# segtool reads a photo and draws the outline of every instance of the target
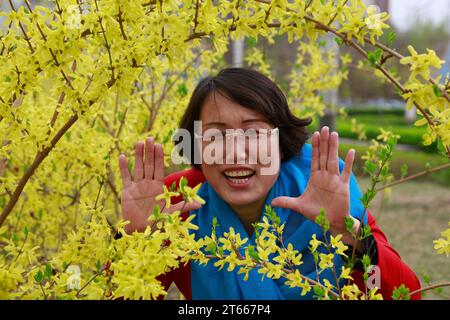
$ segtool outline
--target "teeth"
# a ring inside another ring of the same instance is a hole
[[[250,178],[238,179],[228,178],[232,183],[237,184],[242,184],[246,183],[249,179]]]
[[[242,170],[238,171],[226,171],[225,174],[226,176],[233,177],[237,177],[248,176],[252,174],[254,172],[251,170]]]

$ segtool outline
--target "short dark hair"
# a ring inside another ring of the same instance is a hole
[[[244,107],[258,112],[264,116],[269,123],[279,128],[279,137],[280,151],[283,156],[282,162],[286,161],[299,154],[302,147],[309,137],[309,135],[305,127],[312,123],[311,117],[300,119],[293,114],[288,105],[287,99],[279,87],[270,79],[256,70],[244,68],[227,68],[222,70],[215,76],[209,76],[200,81],[196,87],[191,97],[187,108],[180,122],[179,129],[185,129],[190,132],[191,142],[191,151],[198,152],[194,148],[194,122],[200,119],[201,108],[208,96],[212,93],[219,93],[225,96],[234,102]],[[193,159],[188,158],[191,155],[186,155],[190,163],[194,163]],[[193,164],[195,168],[199,169],[201,165]],[[174,143],[177,144],[182,142],[180,140]]]

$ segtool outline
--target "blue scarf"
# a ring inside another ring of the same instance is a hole
[[[214,259],[205,266],[193,261],[191,263],[191,283],[193,299],[211,299],[238,300],[249,299],[260,300],[299,299],[314,299],[313,289],[303,297],[300,288],[289,288],[285,283],[286,279],[282,278],[274,280],[262,275],[255,269],[250,272],[248,280],[244,281],[244,274],[237,274],[238,268],[229,273],[226,266],[221,270],[214,266]],[[233,210],[215,191],[207,182],[202,185],[198,194],[207,202],[200,209],[190,212],[197,215],[192,222],[200,227],[194,232],[196,239],[211,235],[213,218],[217,216],[218,224],[215,234],[219,237],[231,227],[244,238],[249,237],[240,220]],[[302,263],[298,268],[301,274],[316,280],[316,271],[313,257],[308,247],[314,233],[318,239],[323,241],[324,237],[321,227],[305,218],[300,214],[291,210],[280,208],[273,208],[281,220],[281,224],[286,224],[283,236],[285,244],[291,243],[295,249],[302,253]],[[270,191],[264,204],[270,205],[272,200],[279,196],[286,196],[297,197],[303,193],[307,186],[311,171],[311,158],[312,148],[311,144],[304,144],[300,154],[281,164],[279,176]],[[360,220],[364,209],[360,199],[362,195],[355,178],[352,172],[350,180],[350,215]],[[326,279],[336,286],[332,271],[328,269],[320,273],[320,280]],[[341,257],[336,254],[334,258],[334,264],[339,276],[343,262]],[[255,245],[255,232],[246,244],[247,245]],[[339,158],[340,173],[343,171],[344,161]],[[322,245],[318,250],[319,252],[328,253]],[[367,223],[367,214],[364,222]]]

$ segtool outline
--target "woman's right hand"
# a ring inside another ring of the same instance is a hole
[[[163,147],[159,144],[155,144],[152,137],[148,137],[145,142],[145,151],[144,148],[144,143],[140,141],[135,145],[135,157],[134,176],[132,177],[129,170],[126,157],[122,154],[119,157],[119,165],[122,179],[123,187],[121,198],[122,218],[131,222],[123,228],[128,233],[135,231],[143,232],[149,224],[148,219],[153,212],[153,208],[158,204],[163,209],[164,200],[156,201],[155,197],[163,192],[164,176]],[[188,211],[198,209],[201,205],[195,202],[185,204],[184,200],[163,211],[170,213],[179,210]]]

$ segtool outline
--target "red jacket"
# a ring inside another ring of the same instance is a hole
[[[377,245],[378,263],[381,278],[380,291],[384,299],[392,299],[392,291],[403,284],[412,292],[420,288],[420,282],[414,273],[401,259],[399,255],[390,245],[385,235],[380,229],[370,211],[368,211],[368,223],[371,227],[371,231]],[[186,299],[191,300],[192,298],[190,270],[190,262],[188,264],[157,278],[163,283],[167,291],[173,281]],[[165,185],[170,187],[175,180],[177,185],[182,175],[187,178],[189,186],[193,187],[200,183],[207,181],[202,172],[196,169],[189,169],[184,171],[174,173],[167,176],[164,181]],[[364,283],[362,271],[355,271],[352,275],[354,281],[363,292],[365,287]],[[411,299],[421,299],[421,294],[415,294]],[[172,200],[173,204],[181,201],[181,198],[177,197]],[[184,213],[184,217],[187,217],[189,213]]]

